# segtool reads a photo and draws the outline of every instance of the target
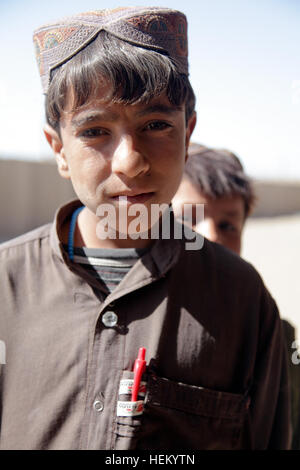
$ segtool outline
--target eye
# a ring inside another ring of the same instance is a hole
[[[227,221],[223,221],[218,224],[219,231],[220,229],[222,232],[231,233],[238,233],[239,231],[237,227],[233,224]]]
[[[108,131],[102,128],[98,128],[90,128],[86,129],[80,133],[80,137],[91,138],[99,137],[104,135],[108,135]]]
[[[146,130],[155,131],[161,131],[166,129],[172,127],[168,122],[162,121],[156,120],[158,121],[153,121],[147,124],[144,129]]]

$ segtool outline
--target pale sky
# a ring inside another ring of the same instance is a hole
[[[296,0],[210,0],[184,1],[174,0],[162,2],[138,1],[135,5],[155,5],[171,7],[182,11],[187,15],[189,26],[190,78],[196,94],[198,121],[193,140],[205,145],[226,148],[238,154],[248,174],[255,177],[300,180],[300,56],[299,52],[300,36],[300,2]],[[42,91],[32,44],[32,31],[41,25],[67,15],[84,11],[134,4],[126,1],[108,2],[103,1],[53,0],[44,3],[39,0],[0,0],[0,58],[1,62],[0,87],[0,157],[38,159],[52,157],[42,134],[44,116]]]

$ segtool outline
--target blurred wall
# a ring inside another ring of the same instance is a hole
[[[58,206],[75,197],[71,183],[59,176],[54,160],[39,162],[0,159],[0,194],[1,198],[0,211],[0,240],[8,239],[21,234],[38,226],[51,221]],[[262,217],[275,216],[300,212],[300,182],[290,183],[256,181],[255,188],[258,198],[253,217]]]
[[[0,160],[0,194],[1,198],[0,211],[0,240],[8,239],[21,234],[52,220],[57,207],[70,199],[74,198],[74,194],[72,186],[70,182],[60,177],[55,163],[51,161],[47,162],[37,162],[5,160]]]
[[[253,215],[255,217],[266,217],[287,215],[300,212],[300,177],[299,180],[294,182],[270,181],[254,181],[254,187],[258,200]]]

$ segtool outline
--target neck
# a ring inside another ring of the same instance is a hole
[[[135,240],[129,237],[125,239],[119,237],[118,231],[113,239],[108,237],[102,241],[97,235],[97,225],[99,222],[99,218],[86,207],[78,215],[74,236],[74,246],[78,247],[97,248],[130,248],[141,249],[146,247],[153,243],[153,242],[150,238],[144,239],[139,238]]]

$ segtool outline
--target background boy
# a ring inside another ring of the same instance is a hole
[[[185,204],[204,204],[204,219],[196,226],[196,220],[187,221],[197,231],[213,242],[217,242],[237,253],[241,254],[242,234],[246,220],[253,208],[255,197],[251,181],[244,171],[240,161],[236,155],[225,150],[209,148],[192,142],[189,149],[189,157],[185,166],[183,178],[172,203],[175,213],[180,215]]]
[[[186,21],[184,14],[169,9],[136,7],[87,13],[40,28],[35,34],[36,49],[46,100],[47,123],[45,134],[55,154],[61,176],[71,179],[79,199],[58,209],[54,222],[1,246],[1,335],[7,347],[7,363],[1,368],[1,448],[52,449],[198,449],[285,448],[289,446],[288,386],[281,325],[276,305],[253,268],[218,245],[207,243],[202,250],[185,251],[185,240],[173,237],[156,240],[126,238],[113,226],[116,237],[103,240],[97,236],[98,210],[106,203],[118,213],[131,208],[137,201],[149,210],[154,204],[170,203],[180,182],[190,139],[195,123],[194,95],[188,79]],[[147,369],[138,402],[130,402],[134,360],[141,345],[146,348]]]

